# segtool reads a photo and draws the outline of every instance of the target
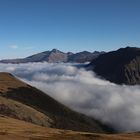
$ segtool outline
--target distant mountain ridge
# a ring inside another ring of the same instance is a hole
[[[126,84],[131,85],[140,84],[140,48],[132,47],[128,47],[124,48],[121,48],[115,51],[112,51],[101,55],[97,58],[92,61],[89,65],[90,68],[96,73],[100,76],[112,82],[119,84]]]
[[[77,53],[73,53],[71,52],[65,53],[60,51],[56,49],[54,49],[50,51],[47,51],[35,54],[31,56],[25,58],[17,59],[9,59],[1,60],[0,62],[3,63],[20,63],[37,62],[46,62],[51,63],[66,62],[83,63],[88,61],[89,62],[100,55],[101,54],[106,53],[104,52],[100,52],[96,51],[92,53],[92,52],[85,51]]]

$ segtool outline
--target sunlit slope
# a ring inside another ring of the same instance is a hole
[[[38,126],[33,124],[18,120],[7,117],[1,116],[0,119],[0,139],[3,140],[138,140],[140,139],[140,135],[139,133],[127,134],[113,134],[115,135],[107,134],[102,134],[92,133],[78,132],[70,131],[55,129],[44,127]]]

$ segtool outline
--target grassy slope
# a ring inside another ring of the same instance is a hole
[[[50,125],[55,128],[66,129],[79,131],[98,132],[102,133],[103,132],[110,132],[109,128],[101,124],[95,120],[91,118],[71,110],[65,106],[61,104],[49,96],[45,94],[39,90],[24,83],[14,77],[10,74],[4,73],[0,73],[0,96],[4,98],[0,98],[0,104],[1,104],[5,101],[6,106],[10,103],[9,107],[14,107],[10,109],[17,114],[20,114],[15,116],[19,118],[18,119],[24,120],[37,124],[44,125],[46,126],[47,124]],[[38,114],[38,122],[36,117],[32,114]],[[48,122],[47,119],[51,120],[51,124],[49,120]],[[44,115],[45,116],[47,117],[45,119]],[[21,107],[17,108],[17,106]],[[18,109],[20,108],[22,108],[23,109]],[[46,124],[45,125],[45,120],[46,122]],[[6,100],[9,99],[11,100]]]
[[[140,139],[140,135],[139,133],[129,134],[124,134],[112,135],[92,133],[76,132],[72,131],[55,129],[44,127],[38,126],[33,124],[18,120],[2,116],[0,116],[0,139],[5,140],[138,140]]]
[[[0,95],[0,114],[17,119],[27,121],[38,125],[45,126],[50,126],[53,121],[49,117],[42,113],[29,106],[28,106],[16,101],[2,97]]]

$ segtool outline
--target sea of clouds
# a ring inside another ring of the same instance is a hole
[[[140,131],[140,86],[134,86],[118,85],[111,83],[96,76],[92,71],[88,71],[83,68],[80,64],[60,63],[51,64],[45,62],[43,63],[38,63],[16,64],[0,64],[0,71],[9,72],[13,74],[24,81],[38,88],[43,91],[47,94],[69,107],[77,111],[93,117],[101,121],[106,124],[108,124],[115,128],[121,132]]]

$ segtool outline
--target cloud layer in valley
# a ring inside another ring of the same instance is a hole
[[[84,70],[83,68],[80,68],[78,64],[50,64],[43,62],[45,63],[39,63],[17,64],[0,64],[0,71],[10,72],[15,75],[21,79],[38,88],[64,104],[75,110],[86,114],[92,116],[97,119],[107,124],[109,124],[115,128],[120,131],[140,131],[140,86],[134,86],[116,85],[105,80],[98,78],[93,72]]]

